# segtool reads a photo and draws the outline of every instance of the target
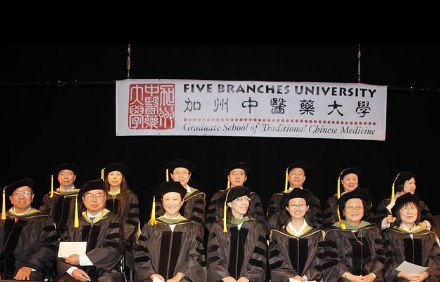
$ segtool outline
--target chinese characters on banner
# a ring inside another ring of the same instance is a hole
[[[350,83],[281,82],[219,81],[191,80],[123,80],[116,83],[116,136],[147,135],[192,136],[196,135],[223,136],[288,137],[313,138],[385,140],[387,90],[386,86],[380,86]]]

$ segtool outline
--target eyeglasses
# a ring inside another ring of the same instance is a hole
[[[301,203],[303,204],[289,204],[288,206],[291,208],[299,208],[301,209],[305,207],[307,205],[305,204]]]
[[[74,173],[68,172],[62,172],[58,174],[60,175],[58,176],[63,176],[61,177],[66,176],[74,176]]]
[[[229,174],[234,175],[238,175],[242,176],[246,174],[244,172],[234,171]]]
[[[29,191],[16,191],[11,194],[15,197],[19,197],[22,196],[27,198],[31,196],[33,193]]]
[[[408,211],[409,211],[417,210],[417,207],[413,205],[407,205],[403,207],[402,206],[401,210]]]
[[[84,197],[88,200],[90,200],[94,198],[98,200],[102,199],[104,195],[102,194],[85,194]]]
[[[178,175],[188,175],[189,173],[189,171],[175,171],[171,174]]]
[[[245,201],[249,202],[252,200],[248,197],[239,197],[239,198],[232,200],[235,202],[245,202]]]
[[[363,209],[363,206],[346,206],[345,208],[350,211],[356,210],[360,210]]]

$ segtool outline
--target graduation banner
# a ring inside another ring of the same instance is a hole
[[[145,79],[140,80],[122,80],[116,82],[116,136],[164,135],[171,136],[230,136],[316,138],[378,140],[385,140],[386,126],[387,86],[372,85],[352,83],[285,82],[233,81]]]

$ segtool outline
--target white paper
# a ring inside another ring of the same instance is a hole
[[[67,257],[71,255],[71,254],[75,254],[79,255],[86,254],[87,242],[60,242],[59,245],[58,257]]]
[[[154,276],[153,281],[154,282],[164,282],[164,280],[160,280],[162,279],[155,277],[157,276]]]
[[[404,272],[406,273],[413,274],[417,275],[420,274],[428,269],[428,267],[424,267],[404,261],[404,262],[395,269],[398,271]]]
[[[391,201],[389,205],[386,207],[390,213],[393,211],[391,211],[395,204],[395,200],[393,201]]]

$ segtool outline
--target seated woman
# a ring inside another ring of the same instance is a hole
[[[325,237],[325,241],[320,244],[319,252],[319,256],[322,262],[319,268],[323,271],[324,281],[364,281],[368,282],[375,281],[383,281],[384,255],[383,245],[379,231],[376,226],[370,224],[362,219],[367,216],[368,211],[365,207],[365,203],[368,197],[362,190],[357,189],[341,196],[338,202],[341,211],[341,221],[334,224],[327,232]]]
[[[164,215],[157,218],[152,214],[150,222],[144,225],[140,236],[136,253],[136,277],[135,281],[159,281],[176,282],[181,281],[202,282],[206,282],[206,269],[202,266],[204,263],[203,248],[197,225],[193,222],[180,215],[179,211],[184,202],[184,197],[187,191],[179,182],[164,182],[155,189],[156,199],[162,201],[162,206],[165,210]]]
[[[386,248],[386,267],[384,276],[387,281],[440,281],[440,251],[438,239],[436,234],[418,225],[419,204],[417,199],[412,193],[406,193],[396,199],[395,205],[392,209],[392,214],[396,219],[395,226],[385,230],[383,235],[385,240]],[[404,261],[428,268],[427,270],[419,274],[414,274],[398,271],[395,269]]]
[[[266,275],[267,255],[265,224],[261,221],[255,220],[247,215],[251,199],[249,196],[251,192],[249,188],[241,186],[237,186],[229,190],[226,195],[223,220],[218,220],[211,226],[208,243],[208,281],[215,282],[221,281],[228,282],[261,282],[265,281]]]
[[[319,242],[323,241],[324,236],[324,232],[314,227],[315,223],[309,213],[309,202],[310,194],[306,189],[294,188],[290,193],[284,194],[282,199],[281,204],[285,209],[281,215],[281,219],[284,224],[283,228],[271,230],[269,249],[269,258],[271,278],[271,282],[289,282],[291,278],[299,281],[320,280],[323,274],[315,268],[318,263],[317,254]]]

